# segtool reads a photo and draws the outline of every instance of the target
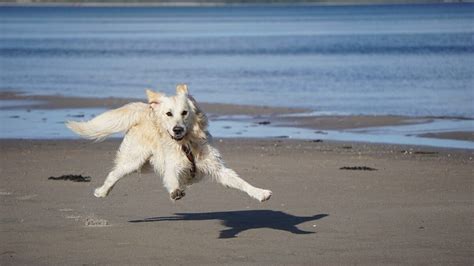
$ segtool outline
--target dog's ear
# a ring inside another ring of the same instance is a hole
[[[148,97],[148,102],[153,109],[156,109],[160,103],[161,101],[161,97],[164,96],[160,93],[157,93],[149,89],[146,89],[147,99]]]
[[[209,135],[208,131],[207,130],[208,125],[208,121],[207,117],[203,111],[201,110],[196,101],[191,95],[188,95],[188,102],[192,109],[195,115],[194,124],[192,129],[193,135],[199,139],[204,140],[208,139]]]
[[[180,94],[183,95],[188,95],[188,88],[186,84],[178,84],[176,88],[176,92],[179,96]]]

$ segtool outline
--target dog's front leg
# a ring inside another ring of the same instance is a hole
[[[185,195],[184,189],[181,189],[180,186],[178,175],[178,171],[172,167],[168,167],[165,171],[163,181],[165,188],[167,189],[170,194],[170,198],[173,200],[178,200],[184,197]]]

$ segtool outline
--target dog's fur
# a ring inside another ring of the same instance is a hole
[[[118,180],[127,175],[140,169],[148,161],[153,167],[156,173],[163,177],[163,184],[170,194],[171,199],[177,200],[183,197],[186,187],[206,177],[210,177],[225,186],[234,188],[245,192],[252,197],[260,201],[268,200],[273,195],[271,191],[254,187],[242,179],[231,169],[225,167],[218,151],[209,144],[210,136],[207,130],[208,123],[206,115],[200,110],[195,101],[188,93],[187,85],[177,85],[175,96],[168,97],[163,94],[147,90],[148,104],[137,102],[128,104],[120,108],[108,111],[86,122],[80,122],[68,121],[67,127],[78,134],[89,139],[101,140],[114,133],[126,131],[125,136],[117,154],[114,168],[108,175],[103,185],[95,190],[94,195],[98,197],[106,197]],[[192,159],[183,151],[184,147],[191,152]]]

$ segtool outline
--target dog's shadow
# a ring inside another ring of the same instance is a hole
[[[210,212],[206,213],[176,213],[175,216],[159,217],[155,217],[138,220],[133,220],[128,222],[135,223],[169,221],[191,221],[214,220],[220,220],[222,225],[223,225],[229,228],[221,231],[220,232],[219,238],[224,239],[237,237],[238,234],[244,231],[252,229],[265,228],[290,232],[294,234],[311,234],[315,232],[301,230],[296,225],[306,222],[318,220],[328,216],[328,214],[319,214],[311,216],[296,216],[279,211],[265,210],[246,210],[244,211]]]

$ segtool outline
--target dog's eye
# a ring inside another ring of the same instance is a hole
[[[174,115],[170,112],[167,112],[166,115],[170,117]]]
[[[183,111],[181,114],[183,116],[185,116],[189,113],[187,111]]]

